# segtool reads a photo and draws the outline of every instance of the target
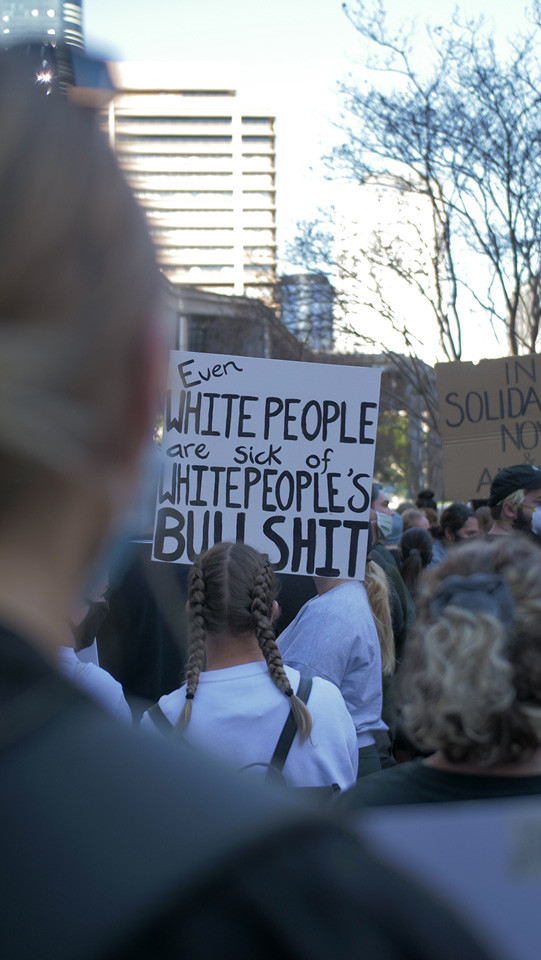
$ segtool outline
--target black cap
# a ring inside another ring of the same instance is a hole
[[[541,470],[538,468],[529,464],[520,464],[504,468],[495,475],[491,485],[491,494],[487,504],[491,507],[495,506],[516,491],[521,489],[526,490],[541,489]]]

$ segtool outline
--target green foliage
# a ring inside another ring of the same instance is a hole
[[[396,495],[404,499],[416,492],[418,479],[412,456],[412,450],[408,416],[403,411],[387,410],[381,412],[379,417],[374,472],[375,478],[387,488],[392,488]]]

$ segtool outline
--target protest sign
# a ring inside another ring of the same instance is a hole
[[[186,563],[217,542],[241,540],[268,554],[277,571],[352,579],[364,574],[379,395],[380,373],[378,369],[182,352],[171,353],[165,409],[161,474],[158,487],[153,556],[155,560]]]
[[[443,450],[444,492],[447,499],[488,498],[492,479],[501,468],[515,464],[527,463],[539,466],[541,462],[541,357],[534,355],[480,361],[477,365],[470,362],[437,363],[435,368],[440,416],[440,425]]]

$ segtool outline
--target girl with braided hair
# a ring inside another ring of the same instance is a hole
[[[185,685],[159,700],[160,711],[173,727],[175,733],[199,748],[217,755],[238,769],[253,765],[265,773],[290,710],[295,722],[296,734],[282,770],[285,781],[291,786],[320,787],[337,783],[342,789],[356,780],[357,754],[355,729],[339,690],[332,683],[320,678],[313,679],[307,707],[296,694],[301,676],[294,668],[284,666],[275,640],[273,623],[278,607],[275,597],[275,576],[268,558],[244,543],[220,543],[195,560],[189,581],[189,645]],[[142,727],[153,728],[153,719],[147,712],[142,721]]]

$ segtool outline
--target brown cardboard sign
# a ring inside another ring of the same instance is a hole
[[[436,364],[435,368],[440,418],[440,426],[443,450],[444,494],[447,499],[462,500],[489,497],[492,478],[503,467],[521,463],[541,465],[541,355],[528,355],[481,361],[477,364],[466,362]]]

